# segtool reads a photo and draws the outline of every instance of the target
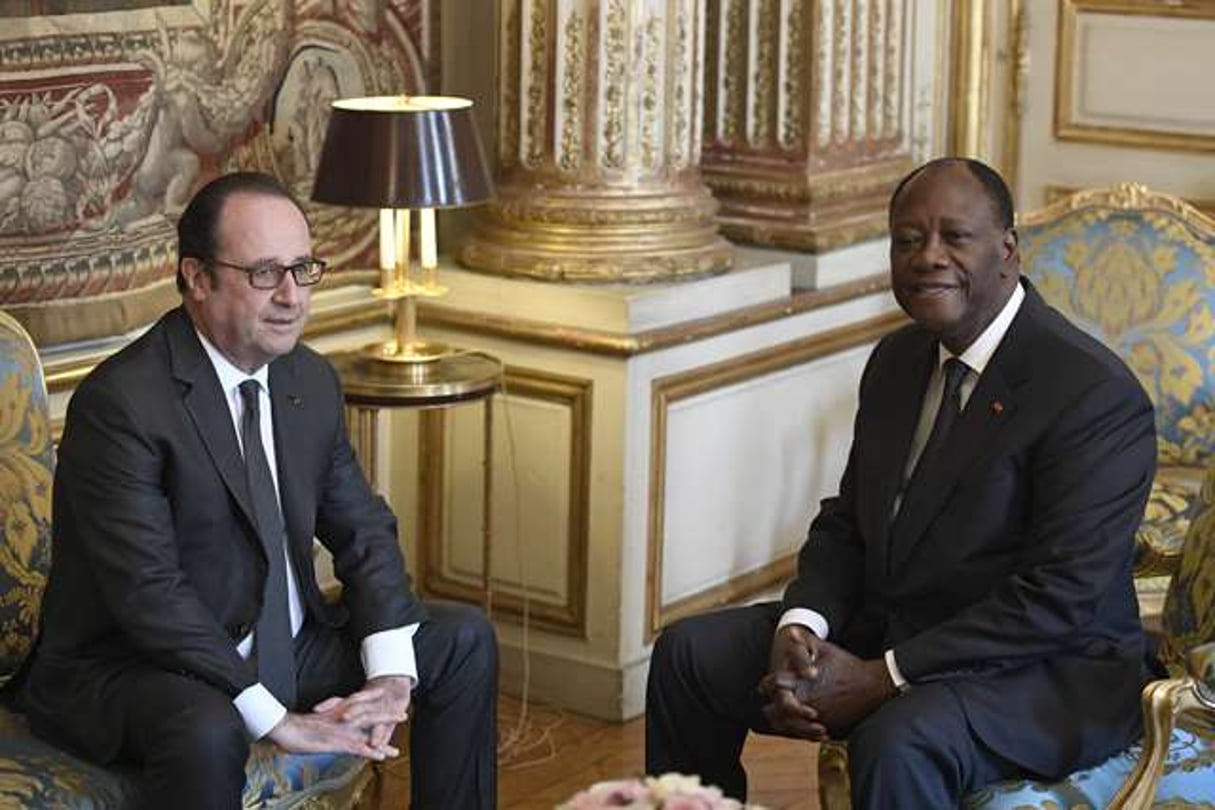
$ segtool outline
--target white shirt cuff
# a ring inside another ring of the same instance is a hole
[[[777,626],[777,630],[789,624],[797,624],[808,627],[812,632],[822,640],[827,640],[829,633],[829,625],[824,616],[813,610],[805,608],[790,608],[782,615]]]
[[[252,740],[259,740],[277,725],[287,714],[286,708],[260,683],[256,683],[241,692],[234,700],[235,707],[243,719],[247,732]]]
[[[895,658],[893,649],[889,649],[885,651],[884,658],[891,678],[896,688],[901,692],[910,688],[910,684],[902,674],[898,666]]]
[[[378,632],[366,636],[361,642],[361,657],[366,679],[383,676],[406,676],[411,678],[416,685],[418,681],[416,661],[412,639],[420,625],[416,623],[410,625]]]

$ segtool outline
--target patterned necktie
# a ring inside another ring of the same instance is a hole
[[[281,702],[289,708],[293,706],[296,693],[295,672],[288,602],[287,575],[284,547],[286,532],[273,481],[262,442],[260,426],[260,384],[255,380],[247,380],[239,386],[244,405],[241,430],[248,486],[260,540],[267,558],[268,570],[264,586],[262,610],[257,622],[254,637],[259,681]]]
[[[944,365],[945,380],[942,397],[929,437],[919,457],[907,489],[909,493],[917,480],[922,480],[938,461],[949,434],[960,413],[961,407],[961,385],[970,367],[957,358],[949,358]]]

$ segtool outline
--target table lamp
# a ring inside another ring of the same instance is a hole
[[[380,208],[379,237],[380,287],[373,292],[379,298],[395,302],[394,339],[368,348],[369,354],[382,361],[415,364],[427,363],[452,352],[445,344],[416,338],[416,300],[420,297],[437,297],[447,292],[436,280],[437,250],[434,209],[466,206],[484,201],[492,194],[492,183],[468,98],[439,96],[382,96],[341,99],[333,103],[313,190],[313,200],[327,204]],[[418,248],[416,264],[411,255],[411,221],[415,216]]]

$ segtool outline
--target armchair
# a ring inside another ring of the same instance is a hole
[[[33,343],[18,322],[0,310],[0,687],[8,684],[19,671],[33,643],[51,555],[51,499],[54,458],[50,412],[41,366]],[[132,806],[135,784],[129,773],[91,765],[32,736],[22,716],[6,702],[0,709],[0,807],[113,810]],[[375,770],[358,757],[331,755],[288,755],[269,743],[257,743],[247,765],[244,808],[333,810],[373,805],[378,793]]]
[[[1137,577],[1172,573],[1196,505],[1204,470],[1215,458],[1215,379],[1212,375],[1211,352],[1215,344],[1215,221],[1171,195],[1151,192],[1139,184],[1123,183],[1110,189],[1080,192],[1021,218],[1018,227],[1023,271],[1049,303],[1121,356],[1138,377],[1157,409],[1158,470],[1137,542]]]
[[[1081,192],[1022,218],[1018,224],[1022,270],[1051,305],[1120,354],[1140,380],[1156,407],[1159,465],[1144,518],[1136,537],[1136,579],[1142,610],[1155,611],[1164,592],[1162,656],[1173,678],[1150,683],[1144,692],[1145,739],[1090,770],[1073,774],[1060,784],[1021,780],[997,783],[966,798],[967,810],[1079,810],[1083,808],[1209,807],[1215,793],[1215,375],[1215,222],[1176,198],[1127,183],[1105,190]],[[846,743],[828,742],[819,747],[819,797],[823,810],[842,810],[850,806]]]

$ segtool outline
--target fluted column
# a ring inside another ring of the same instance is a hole
[[[714,222],[716,205],[702,180],[699,165],[703,69],[703,5],[701,0],[502,0],[500,18],[499,102],[497,199],[485,208],[460,254],[469,267],[506,274],[564,281],[654,281],[716,272],[729,266],[731,255]]]
[[[719,222],[730,239],[821,253],[869,239],[884,233],[886,203],[895,181],[911,168],[909,84],[904,73],[909,17],[907,0],[708,0],[703,172],[720,204]]]

